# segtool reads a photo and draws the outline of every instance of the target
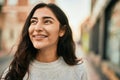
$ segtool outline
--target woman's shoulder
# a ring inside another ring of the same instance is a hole
[[[74,70],[76,75],[78,76],[80,80],[87,80],[87,71],[86,67],[87,69],[86,61],[84,60],[80,60],[77,65],[74,66]]]
[[[86,70],[86,64],[84,59],[80,59],[78,63],[74,66],[74,69],[78,71],[82,71]]]

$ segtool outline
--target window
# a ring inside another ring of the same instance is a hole
[[[1,39],[2,41],[1,37],[2,31],[0,28],[0,51],[1,49],[1,45],[2,47],[1,42],[2,42]]]
[[[113,9],[111,11],[110,20],[108,22],[108,26],[107,33],[108,31],[107,35],[108,33],[107,42],[106,40],[107,43],[106,52],[107,56],[106,54],[107,58],[108,59],[113,63],[119,66],[120,66],[120,1],[118,1],[115,5]]]
[[[100,23],[100,19],[99,17],[95,25],[92,29],[90,36],[91,36],[90,39],[90,50],[94,52],[95,54],[99,54],[99,31]]]
[[[0,0],[0,4],[1,6],[4,2],[4,0]]]
[[[12,6],[17,5],[18,1],[19,0],[7,0],[7,5],[11,5]]]
[[[3,0],[0,0],[0,11],[1,13],[2,6],[4,2]]]

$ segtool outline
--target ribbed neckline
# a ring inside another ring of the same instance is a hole
[[[62,56],[61,58],[60,56],[57,60],[52,62],[48,63],[41,62],[37,60],[34,60],[31,65],[37,68],[48,69],[52,68],[56,68],[60,66],[60,65],[64,63]]]

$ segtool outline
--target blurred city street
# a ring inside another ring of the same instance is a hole
[[[73,34],[73,38],[76,43],[76,54],[78,58],[82,58],[85,64],[87,73],[88,73],[88,80],[120,80],[120,0],[69,0],[71,1],[65,0],[0,0],[0,76],[3,72],[8,66],[13,58],[14,52],[16,50],[20,37],[21,31],[28,15],[31,9],[34,5],[39,3],[42,2],[49,3],[53,3],[57,5],[64,11],[68,18],[70,26],[72,30]]]

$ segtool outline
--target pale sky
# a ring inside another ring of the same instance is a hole
[[[62,8],[67,15],[69,19],[71,24],[76,27],[77,26],[78,26],[83,19],[90,14],[90,0],[56,0],[57,4]]]
[[[91,0],[56,0],[56,2],[67,15],[72,29],[74,33],[75,38],[76,42],[80,37],[80,31],[79,28],[80,30],[80,25],[83,20],[90,15],[90,11],[91,7],[90,8],[91,5],[90,4]]]

